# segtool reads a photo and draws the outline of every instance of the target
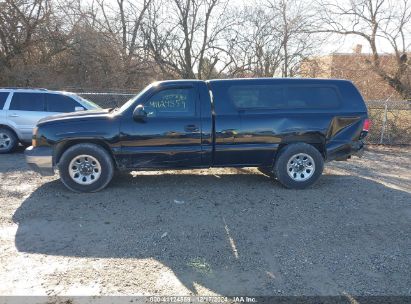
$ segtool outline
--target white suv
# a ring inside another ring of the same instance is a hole
[[[45,117],[56,114],[79,111],[97,109],[101,107],[75,94],[66,92],[56,91],[51,91],[44,89],[1,88],[0,89],[0,153],[7,153],[12,151],[18,146],[19,142],[26,144],[31,143],[32,133],[33,129],[39,120]]]

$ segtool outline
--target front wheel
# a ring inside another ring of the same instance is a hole
[[[67,188],[75,192],[96,192],[106,187],[113,177],[114,167],[112,159],[108,152],[103,148],[94,144],[77,144],[66,150],[63,154],[58,165],[61,180]]]
[[[314,184],[322,174],[324,166],[324,160],[320,152],[314,146],[304,143],[297,143],[295,144],[291,144],[285,147],[280,151],[274,166],[274,172],[279,182],[287,188],[294,189],[304,189]]]

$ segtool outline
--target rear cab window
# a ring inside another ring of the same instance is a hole
[[[229,88],[228,91],[229,98],[236,108],[244,109],[251,108],[282,108],[286,107],[285,102],[284,88],[280,86],[270,85],[244,85],[246,86],[238,85],[234,85]]]
[[[45,94],[43,93],[32,93],[14,92],[13,95],[11,103],[9,108],[10,110],[27,111],[41,111],[41,112],[45,111]]]
[[[339,107],[340,103],[340,99],[335,88],[326,86],[303,86],[293,85],[289,86],[269,85],[233,85],[228,90],[228,94],[229,98],[236,108],[241,109],[282,109],[286,110],[297,109],[331,109]]]
[[[8,92],[0,92],[0,110],[3,110],[8,97],[10,93]]]
[[[287,87],[286,102],[288,108],[305,109],[329,109],[338,108],[340,105],[340,99],[336,88],[328,86],[322,86],[291,86]]]
[[[222,115],[239,115],[242,111],[265,114],[268,110],[273,113],[278,112],[301,113],[314,113],[318,112],[329,113],[340,112],[353,113],[360,109],[363,113],[364,104],[363,100],[359,97],[354,96],[353,91],[357,92],[354,86],[351,82],[344,80],[308,79],[291,78],[277,79],[273,78],[255,79],[252,78],[248,79],[237,79],[211,80],[207,82],[213,94],[213,105],[217,116]]]

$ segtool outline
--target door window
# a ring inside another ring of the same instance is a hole
[[[10,110],[31,111],[45,111],[45,94],[41,93],[18,93],[18,92],[13,94],[12,100],[10,106]]]
[[[47,94],[46,99],[47,111],[50,112],[58,112],[62,113],[73,112],[75,111],[75,107],[81,107],[81,105],[76,101],[70,97],[65,95],[53,94]]]
[[[9,92],[0,92],[0,110],[3,110],[4,106],[9,94]]]
[[[195,116],[195,105],[196,101],[194,88],[182,88],[180,89],[166,89],[158,92],[149,99],[144,105],[144,110],[148,113],[147,117],[190,117]]]

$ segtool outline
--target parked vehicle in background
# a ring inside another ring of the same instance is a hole
[[[0,88],[0,153],[7,153],[13,151],[19,143],[26,144],[31,143],[33,129],[39,120],[48,116],[63,113],[88,110],[101,108],[99,106],[73,93],[57,91],[51,91],[44,89],[3,88]]]
[[[114,169],[125,170],[175,169],[219,167],[258,167],[264,172],[274,176],[286,187],[300,189],[310,186],[321,176],[325,161],[344,160],[363,151],[363,138],[368,134],[368,118],[366,106],[359,92],[351,82],[342,80],[297,79],[255,79],[162,81],[151,85],[118,109],[90,111],[52,116],[41,120],[33,133],[33,146],[26,149],[26,160],[32,169],[45,175],[54,173],[54,166],[58,167],[62,182],[71,190],[81,192],[92,192],[105,188],[112,178]]]

